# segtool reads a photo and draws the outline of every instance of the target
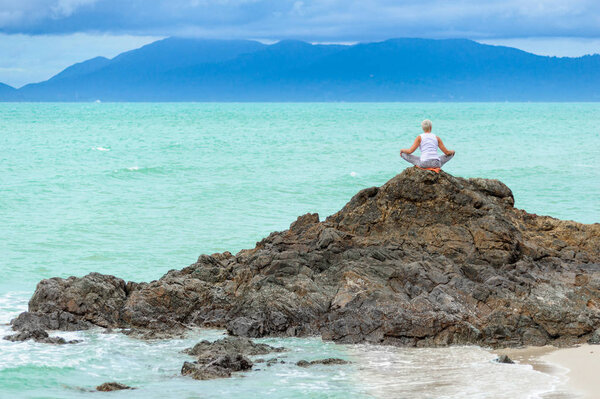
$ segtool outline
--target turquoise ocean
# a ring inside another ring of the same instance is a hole
[[[81,276],[93,270],[135,281],[159,279],[166,271],[191,265],[200,254],[247,249],[272,231],[286,229],[298,215],[317,211],[322,218],[337,211],[360,189],[384,183],[409,165],[399,158],[399,149],[409,147],[420,130],[421,119],[432,119],[434,131],[457,156],[443,168],[456,176],[498,178],[512,188],[517,207],[535,213],[586,223],[600,222],[600,103],[304,103],[300,104],[108,103],[63,104],[53,103],[0,103],[0,336],[10,333],[9,321],[25,308],[38,280],[55,276]],[[109,394],[114,397],[175,398],[349,398],[552,398],[561,388],[564,378],[535,371],[528,365],[506,366],[491,362],[495,355],[482,348],[405,349],[362,345],[337,345],[317,339],[268,339],[264,341],[288,347],[287,362],[227,380],[195,381],[178,375],[183,361],[190,359],[179,351],[202,339],[218,339],[223,331],[199,330],[182,340],[147,342],[95,331],[56,334],[83,339],[81,344],[64,346],[0,341],[0,398],[73,398],[98,396],[88,391],[103,382],[116,380],[139,388],[134,391]],[[327,356],[345,357],[353,362],[350,366],[302,369],[292,365],[295,360],[321,358]]]

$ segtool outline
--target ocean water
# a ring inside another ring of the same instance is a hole
[[[22,104],[0,103],[0,323],[5,323],[25,308],[38,280],[54,276],[83,275],[94,270],[136,281],[156,280],[169,269],[187,266],[203,253],[249,248],[272,231],[285,229],[300,214],[317,211],[323,218],[341,208],[359,189],[382,184],[409,165],[398,157],[399,148],[408,148],[420,130],[420,121],[428,117],[448,148],[456,150],[456,157],[443,169],[457,176],[499,178],[513,190],[517,206],[530,212],[588,223],[600,222],[600,103],[483,103],[447,104],[391,103],[347,104],[343,103],[275,104]],[[492,363],[494,355],[482,348],[409,349],[337,345],[314,339],[266,340],[290,348],[286,362],[229,380],[197,382],[178,375],[186,356],[178,352],[201,338],[217,339],[223,331],[200,330],[183,340],[144,342],[98,331],[58,334],[83,339],[84,343],[65,347],[0,341],[0,397],[54,398],[90,396],[88,390],[105,381],[116,380],[139,387],[136,391],[113,394],[124,397],[304,397],[327,398],[357,397],[440,398],[519,398],[550,397],[561,385],[561,378],[537,372],[527,365],[508,366]],[[325,356],[343,357],[353,361],[352,365],[299,370],[292,361]],[[7,335],[9,326],[1,325],[0,335]]]

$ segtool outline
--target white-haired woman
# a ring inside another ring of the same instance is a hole
[[[442,140],[431,132],[432,128],[432,124],[430,120],[424,120],[422,123],[423,134],[417,136],[412,146],[408,149],[400,149],[400,156],[409,163],[421,168],[440,168],[454,157],[455,151],[447,149],[444,145]],[[418,147],[421,153],[420,157],[411,155]],[[439,156],[437,151],[438,147],[444,154],[444,155]]]

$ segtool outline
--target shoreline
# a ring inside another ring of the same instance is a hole
[[[516,363],[530,365],[534,370],[558,377],[561,381],[552,394],[541,396],[545,398],[561,399],[565,398],[595,399],[600,391],[600,379],[595,378],[597,367],[600,363],[600,346],[585,344],[572,347],[562,348],[548,345],[541,347],[507,348],[492,351],[497,355],[506,354]]]

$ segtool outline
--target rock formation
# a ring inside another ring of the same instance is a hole
[[[489,346],[571,344],[587,341],[600,325],[600,224],[587,225],[528,213],[515,208],[512,190],[497,180],[461,178],[410,168],[381,186],[361,190],[337,213],[320,222],[317,214],[302,215],[285,231],[272,233],[250,250],[200,256],[197,262],[181,270],[172,270],[158,280],[147,283],[126,282],[116,277],[93,273],[81,278],[53,278],[41,281],[29,303],[29,311],[13,321],[13,328],[21,331],[24,320],[46,328],[77,329],[92,325],[166,332],[192,325],[227,328],[229,334],[248,337],[320,335],[325,339],[346,343],[366,342],[411,346],[433,346],[455,344],[479,344]]]
[[[213,342],[211,342],[204,340],[194,346],[183,351],[184,353],[202,358],[206,358],[239,353],[248,356],[264,355],[274,352],[282,352],[287,349],[280,347],[273,347],[269,345],[260,343],[256,343],[247,338],[237,337],[227,337]]]
[[[80,340],[72,340],[68,341],[61,337],[50,337],[48,333],[41,329],[33,329],[31,330],[27,329],[19,332],[16,334],[5,336],[4,339],[9,341],[16,342],[20,342],[29,340],[33,340],[40,343],[55,344],[59,345],[68,344],[73,344],[81,342]]]
[[[129,386],[116,382],[106,382],[96,387],[96,391],[107,392],[119,390],[125,390],[136,389]]]
[[[246,356],[261,355],[273,352],[282,352],[285,348],[277,348],[264,344],[257,344],[246,338],[234,337],[228,337],[214,342],[202,341],[184,352],[188,354],[196,356],[197,360],[193,362],[185,362],[180,373],[184,375],[188,375],[197,380],[205,380],[219,378],[230,378],[233,372],[237,372],[250,370],[253,365],[252,361]]]
[[[202,358],[195,362],[184,362],[181,372],[182,375],[190,376],[197,380],[205,380],[231,377],[233,372],[247,371],[251,369],[254,364],[245,356],[240,354],[230,355],[226,354],[215,358],[202,359]]]

